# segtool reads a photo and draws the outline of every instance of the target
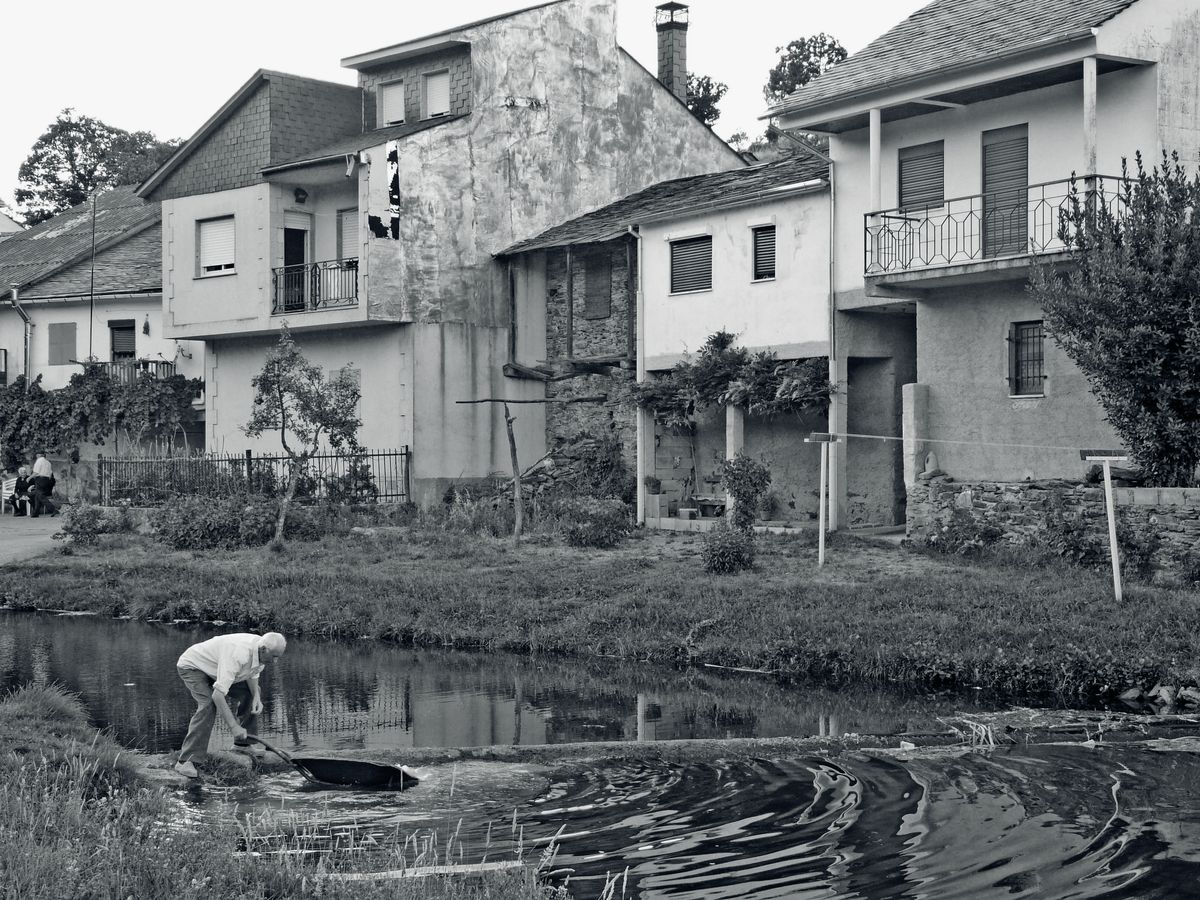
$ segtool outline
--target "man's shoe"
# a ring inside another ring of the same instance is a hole
[[[191,761],[183,761],[175,763],[174,769],[177,773],[190,779],[194,779],[199,777],[196,767]]]

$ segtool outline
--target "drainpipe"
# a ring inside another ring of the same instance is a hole
[[[644,263],[643,256],[643,240],[637,225],[631,225],[626,227],[628,233],[637,243],[636,259],[637,273],[635,296],[635,341],[636,383],[644,382],[646,374],[645,345],[645,306],[643,284]],[[647,446],[653,439],[653,429],[648,412],[639,405],[637,409],[636,452],[637,488],[636,521],[644,526],[646,517],[646,487],[644,481],[648,464],[653,458],[653,450]]]
[[[25,389],[27,393],[31,384],[30,361],[30,354],[32,321],[28,314],[19,304],[19,285],[14,283],[11,287],[11,294],[10,298],[13,306],[23,321],[24,326],[23,369],[23,374],[25,378]]]

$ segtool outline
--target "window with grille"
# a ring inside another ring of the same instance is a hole
[[[234,216],[226,216],[221,218],[197,221],[197,273],[199,277],[218,275],[232,272],[235,267],[235,237]]]
[[[1014,322],[1010,325],[1009,344],[1009,373],[1010,393],[1015,396],[1024,395],[1044,395],[1044,330],[1042,321]]]
[[[944,202],[944,142],[937,141],[899,149],[899,206],[905,209],[940,208]]]
[[[112,361],[131,360],[136,359],[136,328],[134,320],[110,320],[108,324],[110,332],[110,357]]]
[[[776,228],[773,224],[768,226],[756,227],[752,229],[753,241],[753,281],[776,278]]]
[[[70,322],[68,323],[51,323],[48,327],[48,365],[70,365],[77,359],[76,346],[76,323]]]
[[[674,241],[670,243],[671,253],[670,293],[679,293],[708,290],[712,289],[712,238],[709,234],[703,236]]]
[[[599,253],[585,258],[585,300],[583,314],[584,319],[599,319],[608,318],[611,313],[612,283],[612,259],[607,253]]]
[[[388,83],[380,84],[377,91],[377,127],[382,127],[405,123],[405,88],[403,80]]]
[[[425,111],[425,117],[429,118],[446,115],[450,110],[450,73],[446,71],[426,74],[423,79],[424,87]]]

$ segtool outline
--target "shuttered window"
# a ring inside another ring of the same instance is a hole
[[[0,386],[7,385],[8,383],[8,353],[7,349],[0,349]]]
[[[944,204],[944,142],[937,141],[920,145],[904,148],[899,151],[899,206],[904,209],[937,208]]]
[[[1044,329],[1042,320],[1011,323],[1009,333],[1009,372],[1010,394],[1015,395],[1043,395],[1045,378],[1044,371]]]
[[[338,233],[339,260],[357,259],[360,253],[359,244],[358,211],[356,207],[338,211],[337,217]]]
[[[776,277],[776,229],[774,225],[757,227],[752,229],[753,243],[753,280],[772,279]]]
[[[1029,202],[1028,179],[1028,141],[1027,126],[1021,125],[983,133],[983,217],[984,256],[991,257],[1024,253],[1028,251],[1028,210]]]
[[[448,70],[443,72],[431,73],[424,76],[425,108],[425,114],[427,118],[449,114],[450,108],[450,76]]]
[[[608,318],[611,314],[612,282],[612,265],[611,256],[606,253],[600,253],[586,257],[585,262],[585,299],[583,315],[584,319],[599,319]]]
[[[403,80],[379,85],[377,96],[377,106],[378,128],[396,124],[402,124],[405,120],[405,93]]]
[[[712,289],[712,237],[707,235],[699,237],[670,242],[671,254],[670,292],[675,293],[706,290]]]
[[[124,360],[132,360],[136,358],[136,328],[134,320],[110,320],[108,324],[110,334],[111,360],[115,361]]]
[[[68,323],[51,323],[48,327],[48,365],[69,365],[77,358],[76,349],[76,322]]]
[[[235,266],[235,237],[234,216],[229,216],[217,219],[204,220],[197,223],[198,275],[202,277],[232,271]]]

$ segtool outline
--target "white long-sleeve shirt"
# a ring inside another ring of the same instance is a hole
[[[226,695],[233,683],[259,677],[265,666],[259,659],[259,649],[263,640],[262,636],[244,633],[217,636],[191,646],[177,659],[178,668],[192,668],[203,672],[214,680],[213,689]]]

